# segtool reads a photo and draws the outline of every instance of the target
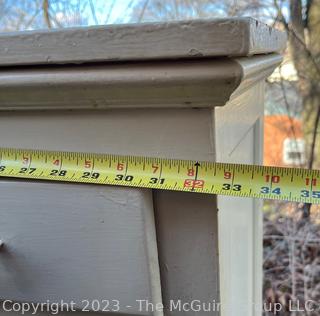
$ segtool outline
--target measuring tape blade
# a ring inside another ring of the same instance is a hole
[[[255,198],[283,200],[316,204],[320,204],[320,171],[295,168],[272,167],[240,164],[218,163],[199,161],[116,155],[106,154],[82,153],[55,151],[12,149],[5,148],[0,150],[0,177],[7,177],[70,182],[114,185],[145,188],[192,192]]]

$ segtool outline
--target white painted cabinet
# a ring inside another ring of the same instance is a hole
[[[47,32],[29,32],[0,36],[0,45],[7,48],[6,53],[0,52],[0,146],[5,147],[123,154],[228,162],[261,163],[262,127],[264,81],[281,59],[278,53],[284,46],[284,35],[249,18],[237,19],[117,26]],[[256,201],[190,193],[154,191],[144,189],[0,179],[0,238],[5,244],[0,253],[0,299],[15,302],[74,302],[76,307],[113,314],[142,315],[209,315],[202,309],[211,307],[210,315],[258,315],[252,303],[261,304],[261,262],[262,250],[261,211]],[[217,310],[221,300],[222,314]],[[164,312],[159,307],[162,303],[165,307]]]

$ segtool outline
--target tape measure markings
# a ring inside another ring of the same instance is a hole
[[[110,154],[101,154],[35,150],[11,149],[0,149],[0,176],[55,181],[63,181],[83,183],[104,184],[157,189],[203,193],[234,196],[284,200],[320,204],[320,171],[294,168],[273,167],[238,164],[205,162],[198,161],[147,157],[125,156]]]

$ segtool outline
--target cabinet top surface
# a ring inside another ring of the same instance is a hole
[[[99,62],[104,62],[169,59],[217,57],[225,56],[234,57],[280,52],[285,46],[286,39],[285,34],[251,18],[229,18],[227,19],[197,20],[162,23],[153,23],[133,24],[66,29],[60,30],[29,31],[0,34],[0,66],[43,64],[61,64]]]

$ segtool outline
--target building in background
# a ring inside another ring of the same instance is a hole
[[[292,118],[287,115],[283,115],[266,115],[264,123],[265,124],[264,135],[264,164],[274,166],[304,166],[306,162],[305,151],[305,140],[303,139],[302,126],[302,122],[297,118]]]
[[[302,167],[306,165],[306,145],[303,134],[302,111],[302,100],[298,90],[298,79],[296,71],[288,53],[286,53],[282,65],[278,67],[269,79],[267,83],[265,105],[264,145],[264,164],[273,166]]]

